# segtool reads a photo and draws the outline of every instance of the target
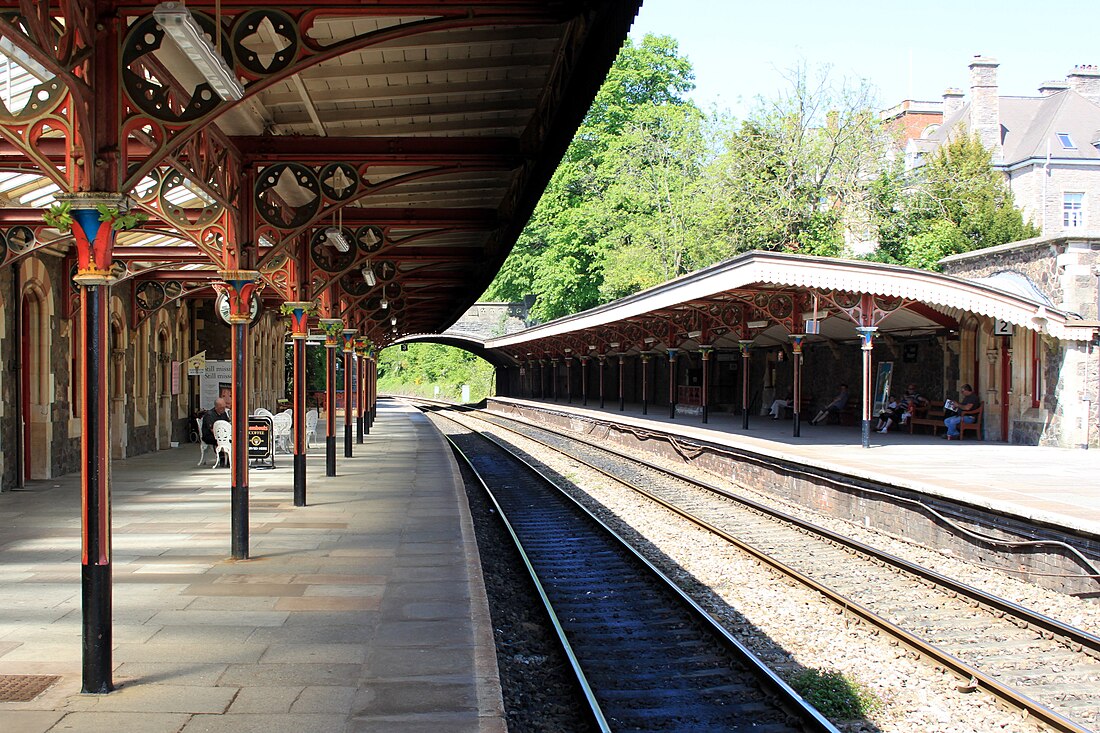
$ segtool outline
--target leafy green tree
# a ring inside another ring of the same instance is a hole
[[[909,175],[909,180],[878,201],[883,214],[881,233],[881,250],[877,258],[924,269],[938,269],[937,261],[942,257],[1038,236],[1038,228],[1025,221],[1002,174],[993,168],[991,154],[975,135],[962,135],[939,148],[926,164]],[[905,175],[894,172],[895,178],[900,180]]]
[[[538,296],[531,313],[535,320],[547,320],[585,309],[682,272],[686,261],[681,251],[685,228],[676,221],[684,188],[673,172],[694,169],[692,158],[705,151],[692,145],[702,118],[683,95],[693,87],[691,64],[679,55],[675,40],[648,34],[638,46],[627,41],[528,224],[485,297],[513,301],[533,292]],[[646,167],[644,176],[636,160],[644,149],[646,155],[661,160],[669,177],[662,180],[660,171]],[[662,252],[661,264],[651,268],[650,253]],[[606,275],[613,270],[615,277],[605,286]]]
[[[495,371],[492,366],[472,353],[452,347],[438,344],[417,343],[408,345],[408,351],[401,351],[399,347],[390,347],[380,351],[378,364],[379,390],[386,393],[431,397],[435,395],[435,386],[440,388],[439,397],[459,401],[463,385],[470,385],[471,400],[476,402],[493,393],[495,382]]]
[[[726,239],[728,255],[752,249],[787,251],[834,256],[842,253],[845,246],[845,227],[863,220],[862,212],[869,207],[871,186],[881,167],[885,135],[875,113],[873,91],[866,82],[833,84],[826,66],[815,75],[802,63],[787,73],[788,87],[772,99],[759,98],[749,117],[729,134],[723,154],[716,159],[711,177],[724,193],[718,235]]]

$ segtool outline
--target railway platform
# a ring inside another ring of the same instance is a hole
[[[575,398],[573,402],[492,397],[489,405],[507,410],[514,406],[574,414],[597,420],[616,422],[637,430],[658,430],[779,460],[789,461],[984,509],[1022,520],[1071,530],[1100,544],[1100,455],[1094,451],[1014,445],[969,439],[949,442],[938,436],[905,433],[872,434],[871,448],[862,448],[859,427],[801,424],[800,437],[792,437],[792,420],[773,420],[767,416],[750,416],[748,431],[742,429],[742,416],[712,411],[704,425],[699,415],[679,415],[672,420],[667,405],[650,405],[646,416],[641,414],[641,405],[627,403],[621,412],[618,402],[607,401],[602,409],[590,396],[588,407]]]
[[[337,476],[325,478],[323,439],[310,454],[308,507],[293,507],[291,460],[280,455],[276,470],[250,470],[250,560],[230,561],[229,470],[197,466],[198,448],[190,445],[112,463],[114,692],[107,695],[80,695],[81,639],[79,475],[29,483],[27,491],[0,494],[0,682],[38,674],[61,678],[31,702],[0,702],[0,729],[6,733],[106,732],[153,733],[329,733],[436,731],[502,733],[505,727],[492,634],[475,539],[458,470],[443,441],[418,411],[395,401],[383,400],[374,429],[352,458],[338,458]]]

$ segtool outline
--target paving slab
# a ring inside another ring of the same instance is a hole
[[[196,466],[198,447],[191,445],[112,463],[114,692],[106,695],[80,695],[81,653],[79,475],[30,483],[26,492],[0,494],[0,512],[10,520],[0,530],[0,674],[60,674],[61,681],[30,703],[0,703],[1,733],[282,733],[409,730],[503,732],[505,728],[491,629],[473,530],[457,468],[442,440],[421,413],[397,402],[383,401],[375,427],[349,459],[338,448],[338,476],[326,478],[321,444],[310,453],[307,465],[308,507],[293,507],[291,460],[280,455],[276,470],[249,472],[250,559],[236,562],[229,558],[229,471]]]

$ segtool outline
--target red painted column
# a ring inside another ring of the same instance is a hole
[[[353,405],[352,386],[354,368],[353,363],[354,357],[353,352],[355,339],[357,331],[353,329],[342,329],[343,349],[344,381],[344,454],[345,458],[353,457],[352,422],[352,413]]]
[[[79,366],[81,370],[81,589],[82,613],[82,693],[108,693],[114,689],[112,674],[113,621],[108,413],[108,373],[110,356],[108,314],[115,233],[110,224],[101,222],[98,206],[103,205],[114,211],[125,211],[127,198],[114,193],[84,193],[56,197],[70,205],[72,220],[71,227],[77,250],[77,273],[74,278],[80,292],[79,326],[85,351]]]
[[[340,336],[343,325],[341,319],[320,319],[321,326],[326,335],[325,345],[326,349],[326,476],[336,476],[336,403],[335,374],[336,352],[340,345]]]
[[[708,346],[701,346],[702,370],[702,394],[701,398],[702,414],[702,421],[704,424],[708,423],[709,417],[710,366],[710,358],[713,351],[712,347]]]
[[[648,366],[651,359],[651,354],[641,354],[642,370],[642,415],[648,415]]]
[[[749,383],[750,361],[750,350],[753,343],[751,339],[740,339],[738,343],[741,352],[742,362],[742,429],[748,430],[749,416]]]
[[[803,360],[802,346],[805,334],[791,334],[790,339],[792,346],[793,372],[793,393],[792,397],[793,429],[793,437],[800,437],[800,411],[802,391],[802,373],[801,369]]]
[[[873,389],[871,372],[872,362],[873,339],[878,327],[866,326],[855,329],[860,333],[862,354],[862,447],[870,448],[870,435],[872,412]]]
[[[307,453],[305,420],[306,410],[306,348],[308,332],[308,316],[313,303],[302,301],[284,303],[285,308],[290,311],[293,355],[293,484],[294,506],[306,506],[307,497],[306,458]]]
[[[231,535],[232,555],[234,559],[247,559],[249,555],[248,499],[249,483],[247,444],[248,407],[249,325],[252,315],[253,297],[259,288],[259,272],[252,270],[228,270],[220,272],[228,298],[230,311],[232,374],[231,417],[232,431],[231,486]]]

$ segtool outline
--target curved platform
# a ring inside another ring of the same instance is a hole
[[[250,470],[251,559],[234,563],[229,557],[229,470],[197,466],[197,445],[112,463],[114,578],[114,692],[104,696],[81,695],[79,475],[32,484],[27,492],[0,493],[0,675],[61,675],[61,679],[32,702],[0,702],[0,730],[13,733],[79,730],[83,731],[325,733],[387,730],[503,733],[505,726],[492,634],[475,538],[458,469],[441,438],[418,411],[393,401],[381,401],[376,425],[352,459],[338,458],[338,477],[325,478],[322,444],[315,443],[309,459],[309,507],[293,507],[290,457],[278,456],[276,470]]]

